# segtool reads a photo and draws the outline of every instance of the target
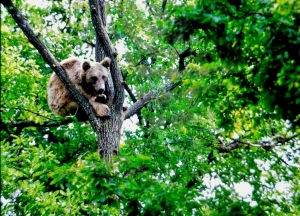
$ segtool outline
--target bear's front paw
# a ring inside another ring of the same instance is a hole
[[[106,106],[105,106],[103,110],[103,115],[99,117],[104,118],[109,118],[111,113],[109,108]]]
[[[103,119],[108,118],[109,118],[111,113],[110,110],[110,109],[107,105],[103,104],[98,104],[96,111],[97,115],[101,118]]]
[[[99,95],[95,98],[95,102],[97,102],[105,104],[107,101],[106,95],[105,94],[101,94]]]

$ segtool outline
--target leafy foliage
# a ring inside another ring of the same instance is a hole
[[[119,61],[127,83],[138,99],[151,90],[156,91],[155,97],[141,111],[142,121],[126,120],[124,125],[123,140],[120,146],[120,154],[109,165],[99,159],[96,149],[95,135],[90,126],[71,117],[64,120],[53,115],[48,108],[46,96],[47,82],[52,72],[26,38],[2,6],[1,48],[1,207],[4,214],[28,215],[247,215],[300,215],[299,131],[300,89],[299,62],[299,7],[295,1],[171,1],[144,1],[141,5],[132,0],[126,1],[107,1],[108,30],[111,40],[119,50]],[[95,41],[87,1],[63,1],[46,1],[40,6],[16,0],[16,5],[28,19],[30,24],[58,60],[74,55],[92,59]],[[159,87],[165,83],[181,81],[181,85],[168,93]],[[179,58],[184,51],[190,54],[183,58]],[[133,103],[128,95],[128,105]],[[136,125],[137,130],[131,130],[132,125]]]
[[[299,81],[300,66],[296,63],[300,56],[299,51],[300,46],[299,37],[299,29],[298,24],[300,20],[299,10],[296,1],[282,1],[277,3],[261,1],[217,1],[203,2],[199,3],[195,6],[181,7],[176,8],[176,13],[172,21],[175,23],[167,30],[168,34],[168,41],[172,43],[180,38],[186,41],[193,35],[202,38],[207,38],[206,43],[212,43],[216,50],[215,55],[226,61],[231,67],[234,61],[234,69],[228,76],[228,81],[240,89],[240,96],[244,99],[241,105],[243,107],[248,104],[260,105],[266,112],[267,116],[272,114],[279,118],[289,119],[299,126],[299,115],[300,105],[299,98],[300,94]]]

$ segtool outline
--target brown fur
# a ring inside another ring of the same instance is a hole
[[[107,105],[95,101],[96,97],[101,94],[105,91],[105,82],[109,73],[110,59],[106,57],[101,63],[91,63],[88,61],[82,61],[76,58],[70,58],[60,62],[66,71],[72,83],[74,83],[76,87],[89,101],[99,117],[110,117],[110,110]],[[87,120],[87,118],[78,104],[73,98],[70,93],[65,86],[60,80],[55,73],[53,73],[48,84],[48,103],[50,108],[54,113],[63,117],[70,115],[76,115],[79,121],[83,121]]]

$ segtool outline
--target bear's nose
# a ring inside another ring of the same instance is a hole
[[[103,94],[105,89],[104,88],[100,88],[98,91],[98,94]]]

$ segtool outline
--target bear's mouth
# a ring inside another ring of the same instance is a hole
[[[103,89],[99,89],[97,92],[97,94],[101,94],[99,95],[103,94],[105,90]]]

